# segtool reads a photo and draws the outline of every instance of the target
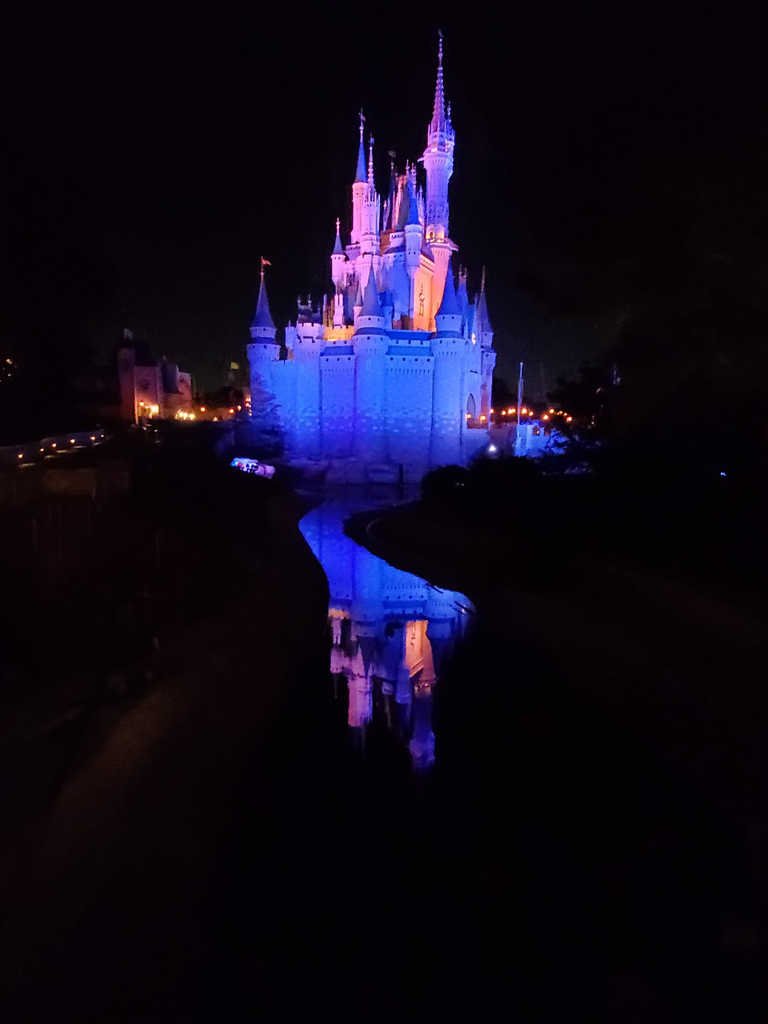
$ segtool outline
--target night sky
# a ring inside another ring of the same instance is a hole
[[[444,30],[446,87],[457,137],[450,229],[475,288],[484,262],[501,375],[514,379],[517,360],[524,359],[532,393],[611,343],[636,278],[680,232],[679,204],[703,179],[728,180],[728,195],[764,184],[767,125],[764,20],[729,6],[585,5],[542,3],[486,9],[464,4],[455,15],[425,6],[329,5],[311,16],[289,4],[204,3],[154,7],[120,4],[23,8],[4,27],[0,65],[3,123],[3,224],[0,244],[6,305],[49,325],[52,338],[78,333],[100,352],[108,352],[125,326],[148,338],[156,354],[178,359],[203,388],[220,384],[230,359],[243,359],[262,254],[272,261],[268,284],[276,322],[294,318],[296,295],[328,291],[335,216],[347,226],[360,106],[376,139],[377,183],[385,188],[390,148],[401,163],[422,153],[434,88],[437,28]]]

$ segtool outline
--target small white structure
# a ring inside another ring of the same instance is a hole
[[[515,430],[514,455],[520,457],[535,458],[544,454],[558,454],[561,450],[560,440],[562,436],[555,429],[546,430],[541,421],[535,421],[517,424]]]

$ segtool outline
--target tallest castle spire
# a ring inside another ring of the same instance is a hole
[[[449,216],[448,185],[453,169],[453,155],[455,143],[455,136],[450,119],[450,113],[446,111],[443,75],[443,35],[439,32],[438,62],[437,77],[432,120],[429,125],[427,136],[427,147],[422,158],[426,170],[427,182],[426,222],[427,236],[432,239],[443,239],[448,237],[448,220]]]
[[[359,145],[356,172],[355,183],[366,183],[366,169],[364,145],[363,139],[365,118],[361,109],[360,113],[359,138]]]
[[[443,76],[443,39],[442,32],[439,32],[438,65],[433,114],[433,118],[430,127],[430,133],[444,132],[446,128],[445,103]]]

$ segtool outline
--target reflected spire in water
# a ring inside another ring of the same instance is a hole
[[[462,594],[437,589],[414,575],[392,567],[344,535],[343,522],[354,512],[375,507],[375,501],[347,498],[329,501],[309,513],[301,522],[301,530],[328,576],[331,597],[329,611],[332,636],[331,671],[337,679],[346,679],[349,727],[364,735],[367,726],[376,716],[408,746],[416,768],[428,767],[434,759],[435,738],[432,728],[432,692],[457,637],[462,635],[467,617],[461,609],[471,607]]]

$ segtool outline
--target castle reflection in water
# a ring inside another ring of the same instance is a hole
[[[427,767],[434,759],[434,735],[432,727],[432,696],[434,686],[447,665],[455,641],[463,634],[472,606],[461,593],[435,588],[424,580],[393,567],[344,535],[343,523],[353,512],[376,507],[376,501],[348,498],[329,500],[306,515],[301,522],[302,532],[326,572],[330,589],[329,619],[332,629],[331,671],[337,683],[346,681],[349,726],[362,738],[371,719],[381,720],[409,747],[416,768]],[[344,691],[336,688],[341,700]]]

